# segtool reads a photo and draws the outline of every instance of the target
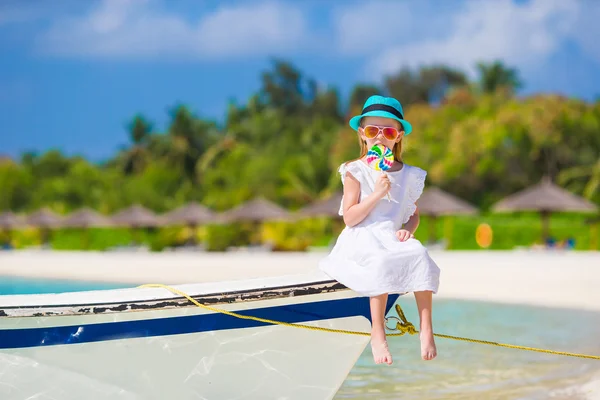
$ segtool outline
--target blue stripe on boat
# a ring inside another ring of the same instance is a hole
[[[8,349],[73,344],[133,338],[163,336],[201,332],[256,327],[270,324],[242,319],[218,313],[211,314],[171,317],[131,321],[99,323],[94,324],[37,328],[4,329],[0,330],[0,349]],[[363,316],[370,320],[369,302],[367,297],[352,298],[286,305],[254,309],[236,312],[242,315],[253,316],[290,323],[297,323],[355,316]],[[390,295],[388,299],[387,310],[391,308],[398,295]]]

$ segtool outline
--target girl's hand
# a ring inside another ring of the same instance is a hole
[[[391,187],[391,183],[387,174],[381,174],[377,179],[375,183],[374,192],[376,193],[382,198],[387,195]]]
[[[409,231],[405,229],[402,229],[396,232],[396,236],[400,242],[403,242],[409,239],[414,238],[414,235]]]

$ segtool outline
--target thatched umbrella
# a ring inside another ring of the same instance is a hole
[[[331,229],[327,229],[327,234],[332,234],[332,240],[335,241],[335,237],[340,233],[345,226],[342,216],[339,213],[342,203],[343,197],[343,192],[338,192],[326,198],[318,200],[301,209],[297,213],[297,217],[300,218],[329,217],[333,218]]]
[[[498,212],[533,211],[540,212],[542,223],[542,231],[543,239],[547,240],[549,236],[549,217],[552,212],[597,212],[597,206],[581,197],[577,196],[554,184],[549,178],[545,177],[540,183],[509,196],[495,204],[492,208],[493,211]]]
[[[215,221],[216,215],[214,212],[198,203],[188,203],[188,204],[164,214],[162,218],[167,224],[184,224],[193,227],[203,224]]]
[[[166,224],[182,224],[188,226],[193,233],[190,242],[195,244],[196,240],[196,227],[208,223],[216,221],[217,217],[215,213],[206,207],[194,202],[188,204],[164,214],[162,218]]]
[[[262,222],[271,221],[287,221],[291,220],[291,216],[288,211],[274,203],[262,198],[256,198],[225,212],[218,217],[218,221],[226,223],[237,222],[250,222],[253,226],[252,231],[254,239],[250,238],[250,242],[260,242],[260,240],[256,240],[256,236],[260,230],[259,226]]]
[[[101,227],[106,227],[114,225],[110,218],[102,215],[91,209],[87,208],[82,208],[72,213],[65,218],[62,225],[66,227],[78,228]]]
[[[472,215],[478,212],[477,208],[465,201],[437,187],[430,187],[424,191],[418,201],[419,214],[436,217],[448,215]]]
[[[424,191],[418,201],[419,214],[428,216],[431,220],[429,228],[429,242],[435,242],[436,238],[436,224],[438,217],[454,215],[472,215],[478,212],[477,208],[465,201],[437,187],[430,187]]]
[[[151,227],[155,227],[163,225],[163,220],[150,210],[140,205],[137,204],[120,211],[112,216],[111,220],[115,225],[126,226],[137,228],[141,227],[146,228]]]
[[[26,224],[34,226],[44,228],[55,228],[61,226],[63,218],[49,209],[47,208],[42,208],[26,217]]]
[[[274,203],[262,198],[258,198],[242,204],[232,209],[227,211],[219,216],[219,220],[225,222],[259,222],[280,220],[281,221],[290,220],[291,216],[288,211]]]
[[[152,228],[164,225],[163,224],[163,220],[150,210],[140,205],[137,204],[120,211],[114,215],[113,215],[111,219],[114,224],[118,226],[126,226],[132,228],[136,237],[137,228]],[[139,242],[139,238],[134,238],[134,241]]]
[[[0,231],[6,232],[7,236],[8,244],[10,244],[11,240],[11,233],[12,229],[19,227],[23,225],[23,221],[13,213],[8,211],[0,214]]]
[[[23,225],[23,221],[17,216],[13,213],[9,211],[0,214],[0,228],[8,230],[18,227]]]
[[[72,228],[81,228],[85,231],[81,237],[82,244],[82,248],[86,249],[89,248],[89,227],[106,227],[114,225],[110,218],[104,216],[89,208],[82,208],[66,217],[61,226]]]
[[[313,203],[298,211],[298,215],[301,217],[333,217],[340,218],[339,211],[340,207],[343,196],[343,193],[339,192],[327,198],[319,200]]]
[[[37,227],[41,229],[42,239],[42,243],[46,243],[50,240],[51,229],[54,228],[60,227],[63,221],[62,217],[56,214],[47,208],[43,208],[26,217],[25,222],[29,225]]]

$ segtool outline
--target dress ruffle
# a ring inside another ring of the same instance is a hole
[[[416,203],[422,194],[423,193],[427,172],[422,169],[413,166],[410,170],[410,177],[409,182],[406,193],[407,200],[406,198],[405,212],[403,217],[401,221],[403,225],[407,223],[410,218],[415,212],[417,208]]]
[[[347,172],[348,172],[358,180],[361,181],[362,171],[359,166],[354,162],[351,162],[347,163],[342,163],[338,169],[338,171],[343,184]]]
[[[363,173],[359,165],[355,162],[350,162],[346,163],[342,163],[338,169],[342,183],[343,183],[346,176],[346,173],[350,173],[355,179],[361,182],[363,181]],[[342,199],[338,213],[338,215],[343,216],[343,199]]]

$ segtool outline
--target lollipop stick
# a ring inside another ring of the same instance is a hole
[[[390,194],[388,189],[388,193],[387,191],[386,196],[388,200],[388,201],[392,201],[391,200]],[[384,172],[382,172],[382,174],[387,176],[388,175]]]

